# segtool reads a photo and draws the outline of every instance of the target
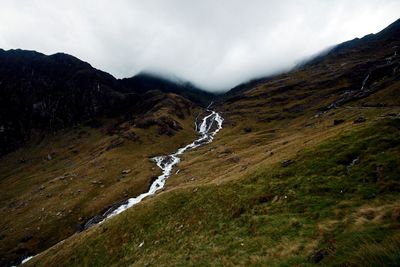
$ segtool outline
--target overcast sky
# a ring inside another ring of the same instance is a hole
[[[400,0],[394,0],[245,0],[92,0],[0,0],[0,48],[7,49],[21,48],[39,51],[48,54],[63,52],[71,54],[119,78],[132,76],[143,70],[158,72],[183,78],[210,90],[227,89],[251,78],[258,77],[287,69],[306,56],[313,54],[331,45],[350,39],[379,31],[400,17]]]

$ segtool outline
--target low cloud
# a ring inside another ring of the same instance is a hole
[[[212,91],[228,89],[246,80],[270,74],[290,68],[300,60],[331,45],[370,33],[377,32],[398,18],[400,11],[400,0],[340,0],[332,1],[310,0],[284,1],[246,0],[206,0],[198,1],[176,0],[125,0],[108,1],[104,0],[83,1],[5,0],[1,2],[0,17],[0,47],[7,49],[19,48],[39,51],[48,54],[59,52],[69,53],[119,78],[132,76],[141,71],[152,71],[185,79]]]

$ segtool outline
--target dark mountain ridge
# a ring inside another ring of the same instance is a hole
[[[37,129],[49,131],[54,131],[83,121],[92,119],[97,116],[117,114],[136,99],[129,95],[124,95],[118,91],[119,83],[111,75],[93,68],[89,64],[69,55],[59,53],[49,56],[34,51],[12,50],[8,51],[0,50],[0,123],[2,131],[0,137],[0,155],[15,148],[28,139],[32,130]]]
[[[158,90],[160,94],[167,93],[179,94],[200,105],[205,105],[213,98],[212,94],[203,91],[188,83],[179,84],[160,77],[141,74],[128,79],[119,80],[107,73],[94,68],[90,64],[68,54],[59,53],[48,56],[38,52],[17,49],[7,51],[0,49],[0,156],[11,151],[29,139],[32,130],[52,132],[86,121],[90,121],[102,116],[111,117],[122,115],[128,112],[146,112],[143,108],[146,101],[146,93],[153,90]]]

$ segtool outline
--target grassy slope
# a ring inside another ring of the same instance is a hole
[[[295,162],[285,169],[278,164],[267,164],[235,180],[218,184],[212,183],[201,186],[188,186],[170,190],[135,207],[105,224],[73,237],[31,261],[28,265],[96,266],[191,265],[277,265],[281,266],[308,265],[320,261],[326,265],[339,265],[343,264],[362,265],[368,264],[377,265],[398,263],[400,259],[399,236],[400,203],[398,199],[399,182],[398,177],[400,162],[400,144],[399,139],[400,119],[386,118],[377,118],[363,125],[345,125],[337,136],[311,148],[303,150],[292,157]],[[359,156],[359,163],[349,168],[351,162]],[[144,246],[138,246],[144,240]]]
[[[133,128],[129,123],[123,123],[118,126],[120,130],[109,135],[108,130],[115,121],[105,121],[101,128],[92,128],[83,126],[40,140],[36,144],[33,140],[29,145],[1,159],[0,164],[0,204],[1,228],[0,248],[2,261],[10,261],[21,255],[36,253],[76,232],[89,218],[98,214],[106,207],[129,197],[136,196],[147,190],[153,176],[157,175],[161,172],[150,159],[151,156],[166,154],[193,140],[196,136],[193,125],[194,115],[192,114],[182,119],[170,115],[184,127],[173,136],[160,135],[158,127],[154,126],[148,129]],[[158,110],[154,116],[171,113],[167,106]],[[131,169],[130,174],[121,174],[124,169]],[[46,159],[49,153],[53,159]],[[130,139],[128,133],[134,134]]]

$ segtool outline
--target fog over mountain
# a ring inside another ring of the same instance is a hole
[[[322,1],[318,0],[278,1],[211,0],[195,1],[175,0],[127,1],[108,1],[104,0],[88,1],[1,0],[0,5],[0,48],[7,49],[21,48],[35,50],[48,54],[59,52],[68,53],[87,61],[95,67],[106,71],[119,78],[132,76],[142,71],[149,71],[179,77],[211,91],[225,90],[249,79],[288,69],[305,57],[312,55],[334,44],[370,33],[375,33],[394,21],[400,13],[400,0],[386,0]]]

